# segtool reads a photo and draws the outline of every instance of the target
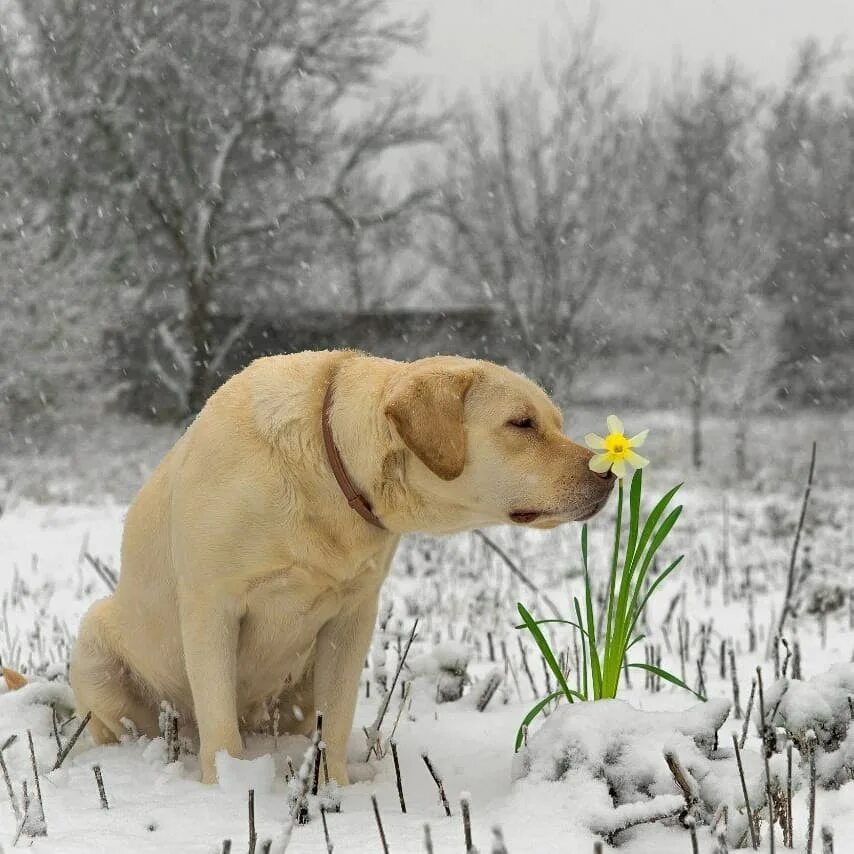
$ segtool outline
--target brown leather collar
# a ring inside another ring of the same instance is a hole
[[[330,413],[333,395],[332,383],[329,382],[323,403],[322,416],[322,432],[327,458],[335,478],[349,505],[355,511],[366,521],[379,529],[386,530],[385,526],[379,518],[374,513],[370,504],[363,495],[356,490],[346,471],[339,452],[335,444],[330,425]]]

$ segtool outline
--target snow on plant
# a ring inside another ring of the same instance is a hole
[[[676,485],[661,498],[641,526],[642,469],[649,461],[632,450],[643,444],[649,431],[645,430],[631,438],[625,437],[621,420],[612,414],[607,420],[610,433],[604,438],[592,433],[587,436],[588,445],[604,451],[590,459],[590,468],[600,474],[612,470],[618,476],[618,493],[614,540],[606,602],[605,631],[603,638],[597,637],[597,609],[588,566],[588,531],[586,523],[581,532],[581,551],[584,581],[584,610],[576,596],[573,601],[576,620],[558,619],[536,620],[521,602],[517,607],[524,623],[516,627],[531,633],[559,687],[534,705],[525,717],[517,733],[516,750],[522,743],[526,727],[554,700],[563,697],[569,702],[616,698],[625,659],[631,647],[643,640],[644,635],[634,635],[637,624],[655,591],[682,561],[684,554],[672,561],[644,591],[644,585],[654,558],[681,514],[682,505],[668,511],[669,505],[681,485]],[[582,656],[581,679],[576,691],[569,687],[566,676],[540,626],[553,623],[569,625],[579,630]],[[690,691],[684,682],[669,672],[652,664],[635,662],[625,666],[644,669],[669,682]],[[624,479],[627,463],[637,469],[632,477],[628,505],[627,538],[623,546],[624,520]]]

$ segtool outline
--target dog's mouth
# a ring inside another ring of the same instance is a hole
[[[527,510],[513,511],[509,514],[510,518],[514,523],[521,524],[529,524],[544,516],[543,512]]]
[[[563,521],[587,521],[598,513],[607,502],[610,493],[594,501],[579,513],[535,511],[529,509],[514,511],[509,514],[510,519],[514,524],[527,525],[540,520],[544,521],[551,520],[556,523]]]

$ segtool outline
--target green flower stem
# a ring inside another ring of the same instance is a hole
[[[614,614],[616,577],[619,560],[622,526],[623,494],[623,478],[618,479],[618,500],[613,550],[608,590],[608,606],[605,639],[605,656],[606,674],[609,674],[610,668],[609,653],[613,647]],[[614,686],[614,694],[611,693],[611,685],[605,685],[606,696],[614,697],[616,690]]]

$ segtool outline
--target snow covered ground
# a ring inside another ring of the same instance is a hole
[[[474,847],[496,852],[492,828],[499,825],[508,852],[591,852],[622,785],[673,805],[680,794],[662,754],[674,744],[704,788],[729,805],[732,828],[743,803],[730,736],[744,724],[730,715],[719,731],[718,750],[708,744],[697,758],[669,714],[637,729],[624,705],[610,702],[574,721],[564,705],[533,724],[529,748],[542,758],[543,727],[553,727],[556,749],[580,737],[578,768],[555,781],[540,773],[522,776],[512,748],[518,723],[535,700],[546,693],[544,669],[532,641],[515,630],[517,600],[542,617],[546,610],[481,539],[471,533],[439,541],[412,537],[396,559],[356,715],[357,727],[371,725],[381,701],[380,681],[390,680],[416,617],[419,631],[400,681],[409,685],[405,704],[397,684],[381,732],[387,738],[394,724],[407,812],[401,813],[391,752],[365,763],[366,740],[358,729],[351,738],[351,773],[361,781],[340,792],[341,812],[327,814],[329,833],[336,852],[374,852],[383,850],[370,796],[375,793],[390,852],[424,851],[424,824],[429,824],[435,852],[466,851],[460,805],[462,792],[470,798]],[[249,740],[249,756],[274,755],[276,773],[271,785],[268,766],[230,767],[218,789],[199,784],[195,758],[184,749],[176,763],[166,764],[164,741],[128,740],[120,746],[94,748],[84,735],[57,772],[51,704],[56,707],[64,744],[75,727],[64,677],[68,646],[84,609],[108,591],[85,557],[88,553],[117,569],[123,503],[38,503],[18,497],[0,515],[0,656],[3,664],[28,674],[35,683],[13,693],[0,686],[0,747],[14,734],[18,738],[2,752],[20,802],[22,780],[34,791],[26,731],[33,736],[48,836],[22,836],[17,845],[38,852],[215,852],[230,838],[234,853],[248,850],[247,787],[253,782],[259,852],[267,838],[281,851],[289,813],[287,755],[298,768],[308,741],[262,734]],[[653,602],[645,630],[664,666],[698,687],[698,659],[707,697],[733,700],[728,650],[732,645],[743,708],[757,664],[762,666],[767,691],[771,692],[775,668],[767,642],[780,613],[786,570],[802,492],[801,480],[778,480],[743,489],[687,486],[682,497],[686,508],[664,556],[686,552],[686,561]],[[852,660],[854,613],[851,605],[854,490],[818,480],[804,530],[801,565],[809,569],[797,618],[789,620],[784,633],[791,649],[798,643],[803,681]],[[502,530],[490,533],[511,557],[562,608],[581,592],[577,525],[547,534]],[[848,764],[835,762],[841,787],[818,790],[815,851],[821,850],[820,826],[833,828],[838,853],[854,838],[854,785],[845,782]],[[688,830],[673,820],[646,824],[618,833],[604,844],[634,854],[685,854],[692,849]],[[665,683],[652,691],[637,670],[620,697],[639,710],[678,713],[698,705],[694,697]],[[437,665],[436,645],[447,654],[469,649],[468,684],[460,700],[439,703],[438,679],[454,679]],[[794,749],[794,847],[804,851],[808,806],[808,767]],[[742,758],[754,805],[764,799],[764,775],[755,709]],[[318,805],[312,800],[310,823],[294,828],[288,852],[327,852]],[[610,524],[606,513],[591,525],[592,571],[604,582]],[[594,746],[633,744],[630,761],[605,751],[600,761],[622,774],[619,787],[595,775]],[[4,785],[0,782],[0,844],[10,850],[17,823]],[[822,714],[819,695],[797,684],[791,713]],[[496,669],[503,675],[500,687],[482,712],[475,707],[479,682]],[[443,780],[452,815],[447,817],[421,755],[425,751]],[[707,825],[697,828],[700,852],[718,851]],[[93,772],[100,765],[109,809],[102,809]],[[561,628],[552,633],[558,648],[571,650],[572,637]],[[653,473],[654,493],[674,481],[661,470]],[[782,768],[785,752],[772,756],[772,775]],[[531,676],[524,667],[518,639],[522,639]],[[689,641],[682,665],[679,637]],[[767,851],[767,820],[760,824]]]

